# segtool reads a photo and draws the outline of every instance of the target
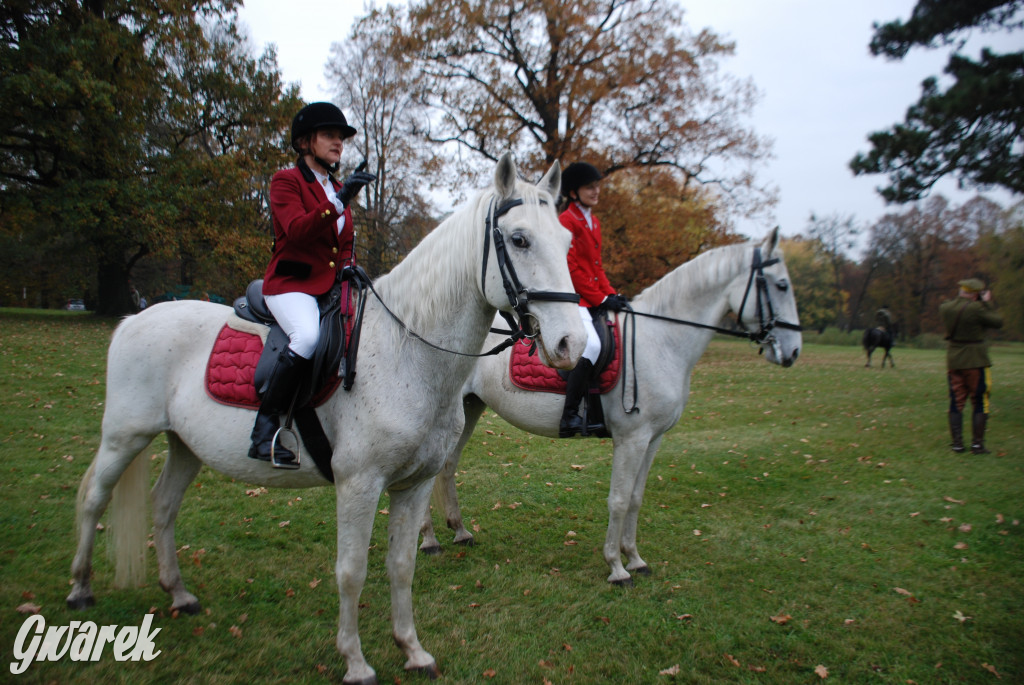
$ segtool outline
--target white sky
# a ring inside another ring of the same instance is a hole
[[[886,207],[873,188],[886,182],[884,176],[854,177],[847,166],[854,154],[868,151],[867,135],[903,121],[907,107],[919,99],[921,82],[929,76],[940,75],[948,59],[949,49],[914,49],[900,63],[869,55],[868,47],[874,23],[908,18],[917,0],[859,0],[852,2],[813,0],[682,0],[687,24],[695,31],[707,27],[736,43],[736,56],[722,61],[721,69],[753,80],[763,96],[748,122],[756,132],[774,139],[774,159],[758,170],[758,178],[779,188],[780,199],[771,222],[741,223],[740,232],[759,238],[777,223],[787,237],[805,231],[809,214],[851,216],[861,225],[870,224],[888,211],[906,211],[903,207]],[[300,82],[302,95],[308,101],[330,98],[324,71],[332,43],[344,41],[355,18],[365,14],[364,0],[247,0],[240,14],[258,53],[268,42],[277,45],[279,67],[286,82]],[[994,34],[973,36],[964,53],[976,59],[982,45],[991,45],[999,51],[1020,49],[1021,35]],[[957,205],[974,196],[975,192],[960,192],[951,179],[938,190]],[[1000,190],[983,194],[1006,207],[1022,198]]]

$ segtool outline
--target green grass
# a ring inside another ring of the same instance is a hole
[[[947,449],[943,351],[895,348],[896,369],[865,369],[859,348],[811,344],[791,370],[768,365],[745,343],[716,340],[695,370],[691,399],[678,426],[667,435],[651,471],[639,529],[639,548],[654,572],[631,588],[610,587],[602,554],[612,450],[611,441],[556,441],[522,433],[490,414],[482,420],[460,464],[459,489],[464,515],[479,545],[418,559],[414,598],[419,635],[449,683],[821,683],[816,667],[826,667],[828,683],[987,683],[1024,681],[1024,547],[1019,519],[1024,518],[1024,345],[996,346],[989,456],[955,455]],[[201,615],[172,617],[151,560],[146,586],[115,590],[103,532],[98,535],[94,580],[97,606],[80,613],[66,610],[77,486],[98,443],[103,406],[105,351],[114,322],[87,316],[0,310],[0,532],[0,672],[7,674],[24,603],[37,604],[50,626],[88,620],[101,624],[136,625],[152,610],[160,655],[149,663],[117,663],[109,652],[97,663],[37,662],[11,682],[236,683],[340,682],[346,669],[334,646],[338,598],[333,579],[335,521],[332,489],[276,490],[250,497],[251,487],[204,469],[186,497],[176,532],[185,582],[204,604]],[[391,640],[389,592],[385,573],[386,513],[375,524],[360,617],[363,650],[383,683],[426,682],[401,670],[404,659]],[[158,473],[165,449],[161,439],[145,452]],[[659,674],[678,665],[676,676]]]

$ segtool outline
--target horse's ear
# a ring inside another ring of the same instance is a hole
[[[539,185],[540,189],[548,191],[557,202],[559,197],[561,182],[561,170],[559,160],[555,160],[552,166],[541,180]]]
[[[765,258],[771,257],[777,247],[779,239],[779,228],[777,225],[766,238],[762,246]]]
[[[509,151],[500,156],[495,172],[494,185],[501,199],[505,199],[511,197],[514,191],[517,177],[517,173],[516,166]]]

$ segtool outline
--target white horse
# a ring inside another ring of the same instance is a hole
[[[572,290],[566,259],[571,234],[559,224],[554,206],[562,175],[556,162],[537,187],[517,180],[515,165],[507,154],[497,163],[493,185],[436,228],[390,273],[374,284],[381,301],[367,298],[357,381],[350,392],[338,391],[316,411],[333,446],[332,469],[337,497],[337,555],[335,573],[341,602],[337,646],[347,662],[346,683],[377,683],[376,674],[362,655],[357,623],[359,598],[365,579],[373,519],[381,492],[389,491],[389,547],[386,564],[391,586],[393,636],[407,658],[404,668],[438,675],[435,659],[419,644],[413,620],[411,589],[421,511],[427,506],[433,479],[460,436],[463,420],[459,391],[475,361],[414,340],[397,320],[431,344],[472,354],[479,351],[497,309],[511,309],[496,248],[485,249],[485,232],[501,238],[524,286],[517,294],[524,299],[546,290],[529,312],[544,359],[554,367],[572,368],[586,341],[575,303],[556,297]],[[200,603],[183,585],[175,550],[174,524],[185,490],[204,464],[235,479],[254,484],[292,488],[330,485],[303,448],[299,470],[281,470],[246,456],[255,412],[213,402],[204,390],[204,369],[217,333],[233,313],[229,306],[183,300],[155,306],[122,322],[113,335],[108,355],[107,390],[100,448],[82,483],[79,494],[78,549],[72,565],[74,586],[66,602],[74,609],[94,604],[89,577],[96,525],[119,481],[136,484],[136,491],[113,497],[111,528],[121,530],[142,520],[137,549],[118,552],[122,571],[144,557],[146,458],[135,459],[158,433],[166,431],[169,447],[166,464],[151,493],[154,505],[154,538],[161,586],[172,595],[172,610],[198,612]]]
[[[617,386],[601,397],[605,423],[613,436],[614,452],[608,507],[609,521],[603,555],[611,570],[608,582],[621,585],[632,584],[631,573],[650,573],[636,546],[638,516],[649,470],[664,434],[681,418],[689,393],[691,372],[710,342],[716,325],[729,310],[734,311],[751,339],[757,342],[769,362],[788,367],[796,361],[802,341],[794,296],[782,258],[777,229],[760,245],[749,243],[715,248],[675,269],[632,300],[635,317],[635,376],[629,350],[624,356]],[[480,360],[462,389],[466,419],[463,435],[435,482],[435,497],[443,506],[447,525],[455,531],[454,543],[473,545],[473,535],[464,527],[454,482],[460,456],[485,406],[521,430],[557,438],[564,397],[559,394],[522,390],[509,383],[509,351],[501,355]],[[421,552],[440,552],[428,505],[423,522]],[[663,320],[689,318],[689,325]],[[634,377],[638,394],[633,404]],[[639,412],[626,413],[634,405]],[[628,557],[624,568],[621,555]]]

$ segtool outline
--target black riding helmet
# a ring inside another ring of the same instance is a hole
[[[561,193],[564,197],[569,198],[571,193],[578,191],[578,189],[603,179],[603,177],[599,170],[591,164],[584,162],[573,162],[562,172]]]
[[[342,137],[346,139],[356,134],[356,129],[348,125],[346,118],[340,109],[334,104],[327,102],[317,102],[306,105],[298,112],[293,119],[291,131],[291,139],[293,148],[297,152],[302,152],[297,145],[297,140],[321,128],[339,128],[342,132]]]

